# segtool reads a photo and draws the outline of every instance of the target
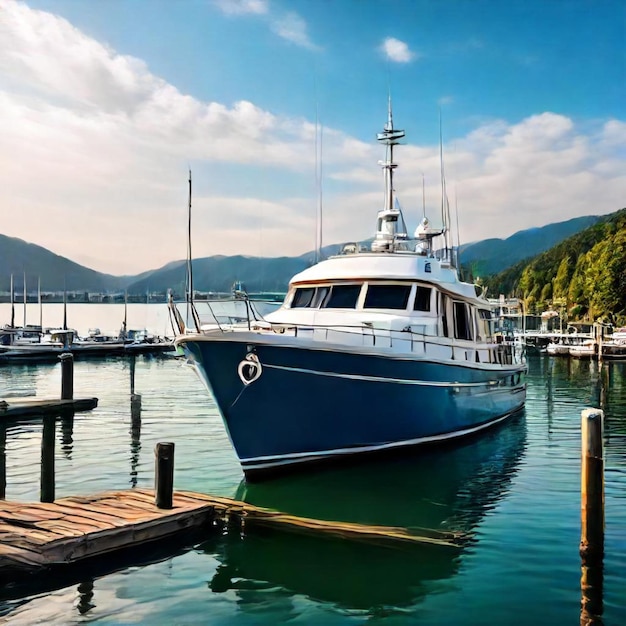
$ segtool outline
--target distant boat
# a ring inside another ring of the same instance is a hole
[[[582,359],[589,358],[596,358],[598,351],[598,345],[595,339],[587,339],[582,342],[573,345],[569,347],[569,355],[573,357]]]
[[[378,212],[376,234],[368,251],[356,244],[292,277],[283,305],[260,321],[248,319],[245,324],[183,334],[175,340],[214,396],[245,475],[252,478],[269,472],[288,471],[297,465],[450,440],[482,431],[506,419],[525,405],[525,365],[512,346],[495,340],[491,305],[472,285],[459,280],[448,232],[449,212],[442,203],[442,226],[433,227],[425,216],[412,239],[408,236],[393,184],[393,149],[404,136],[404,131],[394,128],[390,103],[387,124],[377,138],[386,147],[384,208]],[[433,239],[443,237],[443,249],[436,254]]]
[[[611,334],[607,336],[606,340],[602,344],[602,358],[609,360],[626,360],[626,327],[620,327]]]

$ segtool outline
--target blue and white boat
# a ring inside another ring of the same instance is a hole
[[[432,228],[425,216],[411,239],[407,234],[401,210],[395,201],[393,149],[405,135],[403,130],[394,129],[390,105],[387,122],[377,139],[386,146],[384,208],[378,212],[376,235],[369,248],[351,243],[338,255],[324,260],[292,277],[282,306],[261,320],[252,319],[241,325],[203,329],[177,337],[176,341],[215,399],[246,478],[293,469],[295,465],[446,441],[476,433],[501,422],[525,406],[525,365],[512,346],[496,341],[490,303],[474,286],[459,279],[448,234],[449,219],[442,210],[442,227]],[[433,242],[442,237],[443,245],[437,252]]]

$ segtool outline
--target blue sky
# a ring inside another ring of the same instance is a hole
[[[322,188],[325,244],[370,237],[383,196],[379,160],[384,156],[374,137],[385,122],[388,90],[392,93],[395,125],[407,131],[406,145],[397,149],[396,190],[411,230],[422,215],[422,179],[426,184],[427,213],[437,222],[439,204],[439,110],[442,115],[446,174],[451,201],[458,209],[461,242],[510,235],[519,230],[583,215],[609,213],[626,205],[626,1],[296,0],[30,0],[0,0],[0,185],[3,190],[1,233],[36,243],[97,270],[116,274],[137,273],[185,256],[187,169],[192,168],[194,181],[194,257],[216,254],[296,255],[314,248],[315,215]],[[321,188],[317,182],[316,159],[323,171]]]

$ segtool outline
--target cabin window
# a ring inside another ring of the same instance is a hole
[[[324,286],[320,287],[311,287],[297,288],[294,293],[291,304],[291,308],[318,308],[321,306],[325,306],[324,302],[330,291],[330,286]]]
[[[322,304],[323,308],[356,308],[357,301],[361,290],[361,285],[356,285],[333,285],[328,296]]]
[[[441,317],[442,336],[449,337],[448,326],[448,316],[447,312],[448,298],[443,294],[439,294],[438,306],[439,308],[438,313]]]
[[[459,339],[470,340],[472,339],[471,325],[468,306],[462,302],[453,302],[454,310],[454,322],[455,338]]]
[[[482,309],[478,309],[478,321],[479,335],[486,338],[491,336],[491,325],[492,315],[490,310]]]
[[[363,308],[370,309],[397,309],[402,310],[406,309],[411,288],[411,285],[380,285],[370,284],[368,287]]]
[[[291,308],[299,308],[310,307],[315,293],[315,288],[300,288],[296,290],[294,296],[292,300]]]
[[[414,304],[414,311],[430,311],[431,305],[431,288],[425,287],[418,285],[416,288],[416,292]]]
[[[328,295],[330,291],[330,286],[317,287],[311,306],[314,308],[318,308],[322,306]]]

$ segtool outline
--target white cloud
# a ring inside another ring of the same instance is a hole
[[[248,14],[261,15],[266,14],[269,10],[269,5],[267,0],[213,0],[213,4],[221,11],[226,14],[233,15],[241,15]]]
[[[5,0],[0,30],[0,209],[4,217],[0,230],[5,235],[19,237],[101,271],[117,274],[137,273],[185,256],[186,242],[187,170],[191,163],[194,179],[194,256],[217,254],[296,255],[312,249],[319,189],[315,188],[315,125],[307,120],[284,118],[245,100],[230,105],[197,100],[150,73],[142,61],[122,55],[87,37],[63,19]],[[473,132],[450,141],[444,151],[449,190],[457,189],[462,241],[509,235],[518,230],[583,215],[607,213],[623,207],[626,188],[626,122],[610,119],[583,127],[566,116],[546,112],[512,123],[501,120],[483,121]],[[337,129],[324,127],[324,242],[329,243],[371,237],[376,213],[383,203],[381,146],[361,141]],[[436,220],[440,203],[439,146],[408,144],[397,149],[398,169],[394,181],[410,230],[422,214],[422,173],[426,182],[427,213]]]
[[[416,53],[412,52],[406,43],[397,39],[392,37],[387,37],[380,46],[381,50],[387,59],[399,63],[407,63],[417,57]]]
[[[307,30],[307,25],[303,18],[294,12],[290,12],[272,20],[271,27],[274,32],[282,38],[294,44],[314,50],[319,48],[310,40]]]
[[[287,41],[298,46],[314,50],[320,49],[310,38],[306,21],[296,12],[277,13],[270,11],[270,5],[268,0],[213,0],[213,4],[224,14],[236,16],[247,15],[256,15],[264,19],[275,34]]]

